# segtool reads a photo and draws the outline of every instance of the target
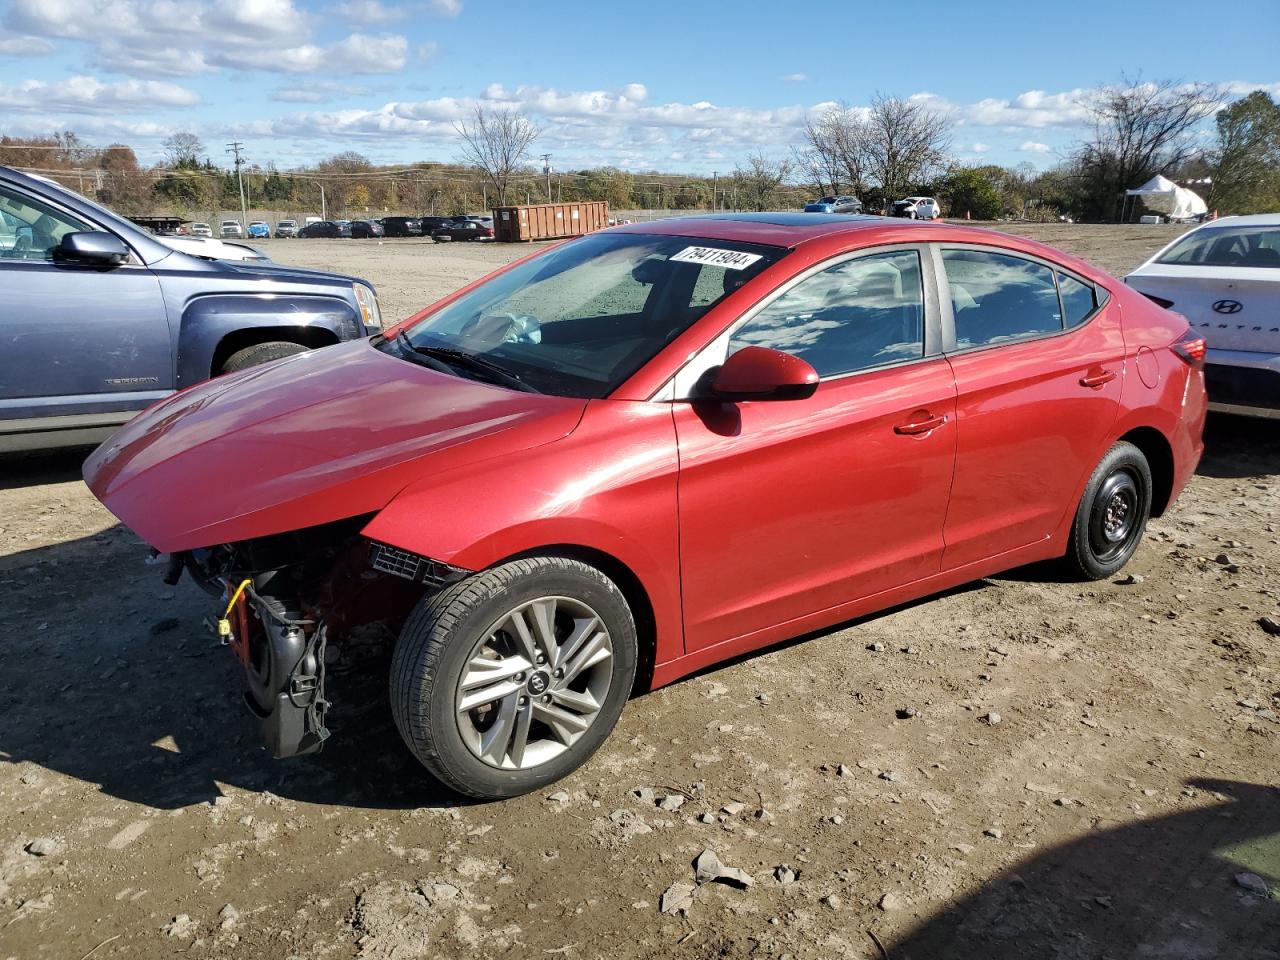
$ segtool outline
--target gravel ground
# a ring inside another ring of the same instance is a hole
[[[0,460],[0,958],[337,957],[814,958],[1039,960],[1043,958],[1280,958],[1279,642],[1258,621],[1280,617],[1280,423],[1211,418],[1202,468],[1169,516],[1156,522],[1130,568],[1136,582],[1067,583],[1046,567],[1017,570],[726,665],[635,700],[597,758],[552,791],[499,804],[463,805],[434,788],[398,742],[378,676],[333,681],[335,743],[321,755],[278,764],[263,756],[241,724],[236,664],[202,629],[207,599],[187,581],[172,589],[142,563],[145,547],[92,499],[78,479],[80,453]],[[273,257],[365,275],[378,285],[388,318],[401,315],[528,248],[412,242],[299,241],[270,244]],[[1177,231],[1059,225],[1025,231],[1122,272]]]

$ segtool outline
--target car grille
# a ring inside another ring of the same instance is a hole
[[[374,542],[372,546],[370,561],[373,569],[414,582],[437,586],[443,586],[457,581],[468,575],[469,571],[384,544]]]

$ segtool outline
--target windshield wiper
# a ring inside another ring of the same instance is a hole
[[[507,387],[525,392],[538,393],[540,392],[503,366],[482,356],[470,353],[451,347],[414,344],[403,330],[397,334],[397,339],[401,346],[420,356],[445,364],[464,368],[476,373],[484,374],[494,382]]]

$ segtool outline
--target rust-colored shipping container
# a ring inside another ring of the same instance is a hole
[[[495,240],[506,242],[515,242],[575,237],[608,227],[608,202],[596,201],[498,207],[493,209]]]

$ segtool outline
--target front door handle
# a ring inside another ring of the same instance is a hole
[[[898,425],[894,429],[895,433],[902,435],[917,435],[927,433],[947,423],[947,417],[943,415],[930,417],[925,413],[926,418]]]
[[[1115,379],[1117,375],[1114,371],[1108,370],[1101,370],[1100,372],[1092,373],[1081,378],[1079,382],[1081,386],[1092,388],[1101,387]]]

